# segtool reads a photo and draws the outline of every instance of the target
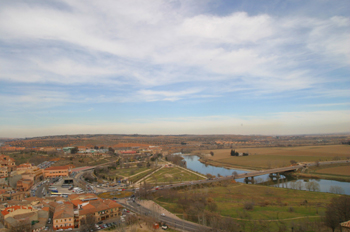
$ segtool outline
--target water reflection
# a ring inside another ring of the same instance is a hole
[[[266,174],[254,178],[255,183],[263,184],[271,186],[302,190],[318,191],[325,192],[330,192],[340,194],[345,194],[350,195],[350,184],[347,182],[342,182],[333,180],[315,179],[297,179],[292,177],[288,175],[287,176],[281,175],[280,178],[273,178]],[[224,176],[229,176],[233,175],[233,171],[239,174],[250,172],[249,171],[236,169],[230,169],[221,167],[217,167],[206,164],[202,164],[199,160],[199,156],[193,156],[183,155],[184,158],[187,164],[187,168],[191,169],[204,175],[209,174],[217,176],[219,175]],[[239,182],[244,182],[244,178],[236,180]]]

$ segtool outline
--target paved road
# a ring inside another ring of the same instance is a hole
[[[142,206],[140,204],[130,201],[126,204],[122,202],[117,202],[119,203],[130,210],[134,211],[136,213],[143,215],[149,216],[153,216],[159,220],[159,221],[164,222],[169,226],[173,228],[180,229],[180,230],[193,232],[202,231],[200,232],[210,231],[211,228],[209,227],[204,226],[184,220],[180,219],[176,219],[166,216],[162,216],[158,213]]]

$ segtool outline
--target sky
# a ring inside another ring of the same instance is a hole
[[[50,0],[12,0],[0,2],[0,137],[27,137],[51,135],[108,133],[109,134],[250,134],[273,135],[335,133],[350,133],[350,0],[268,0],[264,1],[224,0],[124,0]]]

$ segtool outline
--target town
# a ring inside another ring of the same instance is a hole
[[[347,137],[341,136],[330,136],[322,141],[332,141],[333,145],[324,144],[323,148],[343,146],[345,156],[313,162],[291,162],[290,166],[283,163],[277,166],[269,164],[262,170],[254,170],[252,165],[249,172],[239,172],[233,171],[227,175],[203,173],[187,168],[189,161],[183,151],[193,138],[175,143],[166,142],[169,138],[159,140],[157,145],[142,143],[147,137],[139,137],[137,142],[124,141],[115,145],[111,144],[93,144],[82,146],[80,141],[66,139],[64,145],[75,142],[75,146],[52,146],[61,140],[57,138],[36,138],[24,140],[15,140],[5,141],[0,148],[2,153],[0,157],[1,166],[0,179],[1,188],[0,192],[1,208],[1,224],[4,230],[15,231],[85,231],[108,230],[121,231],[141,226],[140,222],[149,226],[150,230],[163,229],[161,230],[173,229],[183,231],[213,230],[212,226],[201,223],[195,224],[177,217],[167,209],[159,205],[155,207],[150,199],[161,196],[169,191],[175,192],[208,186],[237,185],[240,179],[247,184],[263,184],[260,176],[269,175],[269,181],[284,182],[283,175],[288,176],[294,173],[300,175],[319,166],[330,166],[348,167],[347,145],[335,145],[343,144]],[[219,162],[216,158],[223,154],[231,159],[257,159],[250,149],[262,149],[255,145],[249,145],[249,138],[244,145],[239,146],[233,142],[221,142],[230,140],[226,137],[201,149],[201,143],[197,143],[197,150],[191,149],[193,144],[189,146],[190,152],[200,158],[203,164]],[[308,138],[302,142],[314,149],[311,145],[320,143],[314,138]],[[309,191],[319,191],[316,183],[310,182]],[[342,188],[333,185],[334,192],[342,193]],[[35,143],[46,145],[41,147],[32,147]],[[231,144],[225,147],[220,144]],[[280,140],[285,138],[273,138]],[[288,139],[289,144],[293,141]]]

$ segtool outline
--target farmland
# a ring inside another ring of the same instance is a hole
[[[326,174],[341,175],[345,175],[350,176],[350,165],[346,165],[346,166],[324,168],[318,169],[320,170],[315,171],[315,173]]]
[[[201,159],[203,161],[216,166],[236,167],[237,168],[256,169],[254,170],[272,168],[286,166],[290,165],[290,160],[294,160],[298,162],[311,162],[331,160],[342,159],[350,159],[350,146],[346,145],[330,145],[328,146],[313,146],[291,147],[279,147],[257,148],[244,148],[236,149],[237,152],[242,152],[249,153],[249,156],[235,157],[237,156],[230,156],[231,149],[226,149],[214,150],[214,156],[206,156]],[[191,154],[208,154],[211,150],[206,150],[204,151],[196,151]]]

